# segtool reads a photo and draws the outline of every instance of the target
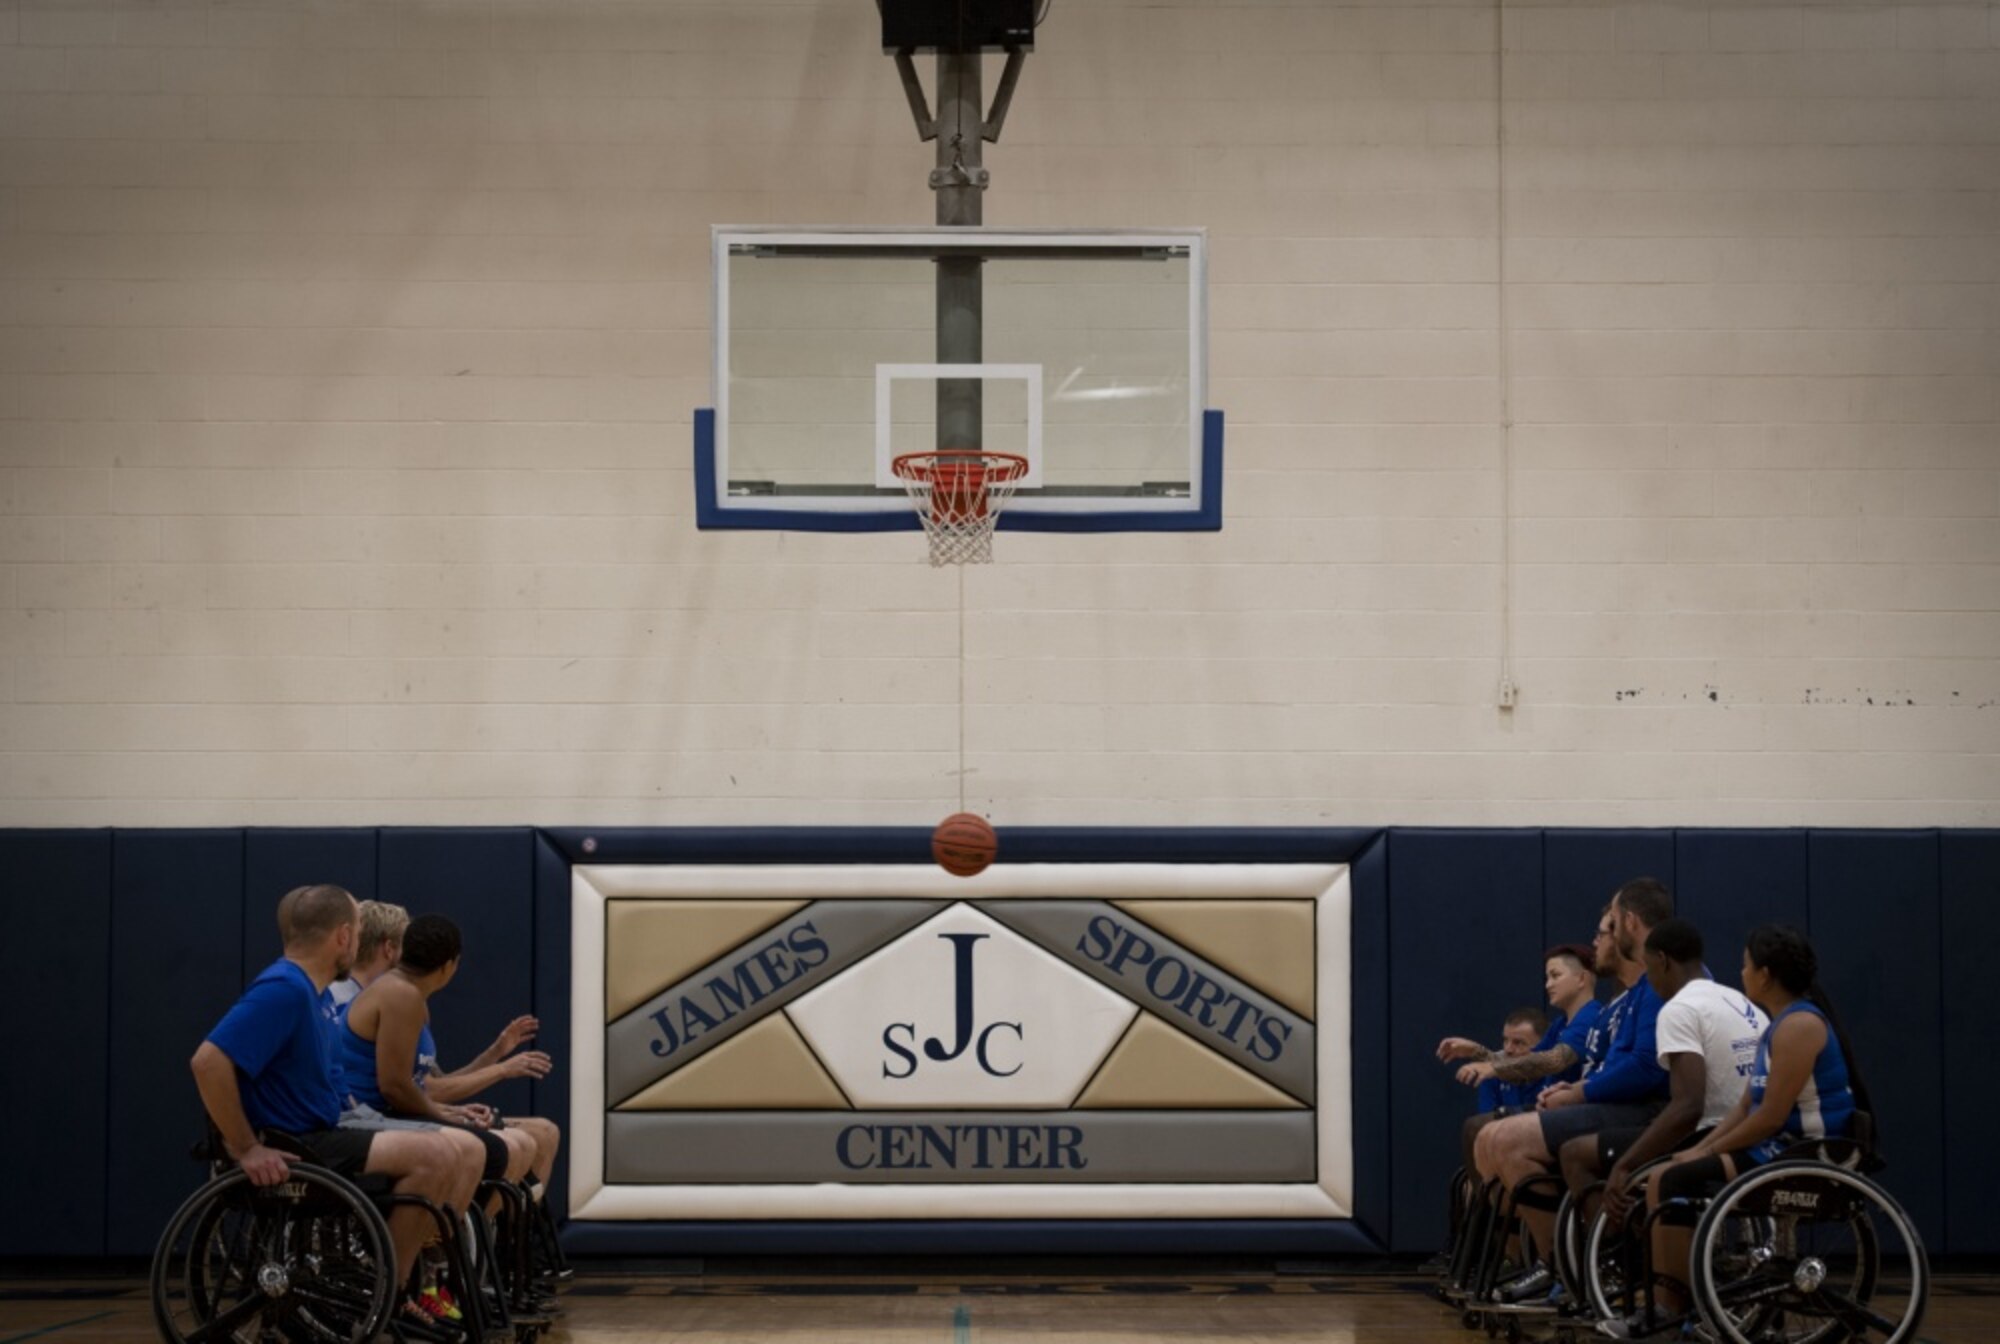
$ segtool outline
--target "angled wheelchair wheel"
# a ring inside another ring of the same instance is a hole
[[[1704,1322],[1727,1344],[1903,1344],[1916,1338],[1928,1299],[1929,1269],[1921,1241],[1907,1215],[1881,1187],[1855,1171],[1815,1162],[1779,1162],[1754,1169],[1723,1189],[1697,1224],[1692,1247],[1692,1286],[1696,1307]]]
[[[308,1164],[294,1164],[284,1182],[259,1190],[241,1171],[232,1171],[194,1193],[175,1214],[156,1249],[151,1270],[151,1299],[162,1338],[176,1344],[357,1344],[377,1338],[394,1306],[394,1263],[385,1223],[366,1197],[339,1176]]]
[[[1638,1218],[1614,1228],[1601,1208],[1583,1229],[1576,1267],[1582,1290],[1579,1296],[1597,1320],[1616,1320],[1632,1311],[1631,1288],[1638,1276],[1639,1254],[1632,1229]]]

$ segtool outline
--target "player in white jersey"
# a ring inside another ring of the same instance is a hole
[[[1644,961],[1647,977],[1665,1002],[1658,1017],[1656,1044],[1659,1062],[1669,1073],[1672,1090],[1668,1106],[1643,1131],[1608,1131],[1597,1136],[1596,1150],[1588,1154],[1564,1151],[1565,1167],[1575,1189],[1577,1176],[1607,1171],[1607,1199],[1615,1217],[1623,1217],[1633,1203],[1626,1190],[1633,1173],[1653,1159],[1676,1150],[1709,1131],[1734,1108],[1746,1087],[1768,1019],[1746,996],[1709,978],[1703,966],[1704,946],[1699,930],[1685,920],[1669,919],[1653,929],[1645,942]]]

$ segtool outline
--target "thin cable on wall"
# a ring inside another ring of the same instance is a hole
[[[1507,137],[1505,90],[1505,0],[1495,0],[1494,83],[1495,88],[1496,312],[1500,498],[1499,542],[1500,662],[1496,700],[1502,710],[1514,709],[1519,688],[1514,676],[1514,587],[1513,538],[1514,516],[1512,453],[1511,321],[1508,280]]]

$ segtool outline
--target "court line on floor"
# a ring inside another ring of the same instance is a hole
[[[113,1311],[105,1311],[78,1319],[36,1329],[0,1340],[0,1344],[20,1344],[24,1341],[43,1337],[74,1326],[84,1324],[117,1314]]]

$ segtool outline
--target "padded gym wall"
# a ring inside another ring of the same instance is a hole
[[[1990,1253],[2000,1246],[2000,1212],[1975,1183],[1945,1181],[1943,1173],[1981,1153],[1994,1085],[1977,1070],[1951,1067],[1980,1053],[1983,959],[2000,905],[2000,831],[1197,830],[1168,832],[1078,828],[1015,832],[1015,861],[1298,861],[1348,857],[1355,871],[1353,1023],[1357,1224],[1378,1243],[1406,1253],[1433,1250],[1443,1234],[1443,1185],[1456,1160],[1456,1133],[1472,1099],[1431,1056],[1443,1034],[1495,1035],[1502,1014],[1539,996],[1544,945],[1587,938],[1597,910],[1618,881],[1647,872],[1677,883],[1681,909],[1707,932],[1712,969],[1733,983],[1745,930],[1772,917],[1806,925],[1876,1095],[1890,1165],[1885,1175],[1935,1253]],[[25,1167],[12,1187],[48,1218],[0,1247],[3,1255],[141,1255],[201,1171],[185,1154],[202,1125],[186,1058],[270,952],[266,930],[277,895],[297,882],[334,876],[420,911],[443,910],[466,926],[467,971],[435,1005],[447,1062],[477,1052],[515,1012],[536,1011],[548,1042],[567,1039],[569,864],[581,855],[584,831],[472,828],[407,830],[0,831],[6,927],[34,954],[18,958],[5,1006],[48,1025],[21,1037],[21,1077],[51,1080],[44,1104],[0,1109],[0,1125],[15,1150],[47,1156]],[[635,830],[596,831],[595,862],[924,862],[923,829]],[[718,1228],[712,1249],[800,1249],[831,1245],[822,1230]],[[1253,1227],[1204,1229],[1201,1250],[1268,1253],[1284,1246]],[[505,1099],[563,1120],[565,1097],[560,1051],[551,1083]],[[886,1225],[870,1235],[886,1250],[920,1246]],[[1132,1249],[1164,1249],[1172,1239],[1155,1235]]]

